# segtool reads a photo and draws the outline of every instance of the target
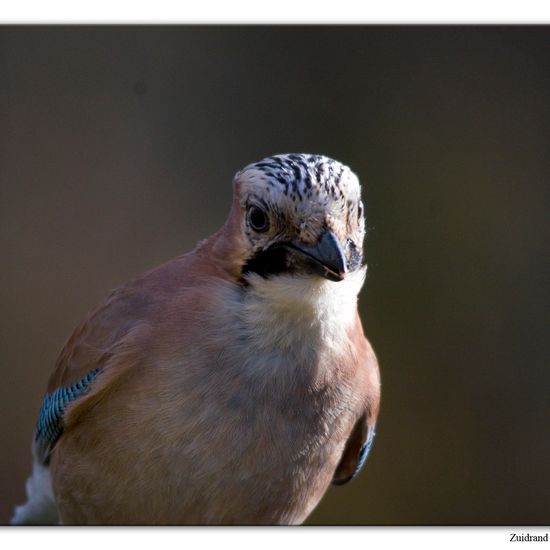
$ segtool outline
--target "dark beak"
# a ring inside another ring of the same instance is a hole
[[[336,236],[330,229],[326,229],[320,237],[318,241],[315,245],[308,245],[300,241],[294,241],[287,246],[295,250],[304,255],[305,259],[312,270],[327,279],[334,281],[339,281],[343,280],[347,271],[346,260],[343,249]]]

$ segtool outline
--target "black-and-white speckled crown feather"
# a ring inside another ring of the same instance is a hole
[[[298,153],[290,153],[271,156],[249,165],[238,173],[237,177],[245,173],[249,173],[252,180],[257,179],[271,186],[278,185],[283,193],[294,200],[310,199],[315,195],[326,195],[327,199],[338,200],[354,200],[360,192],[360,187],[356,176],[347,166],[333,159],[322,155]]]
[[[240,196],[244,207],[252,201],[276,212],[283,208],[287,222],[292,222],[291,217],[297,225],[308,224],[314,229],[326,223],[327,217],[332,220],[333,228],[343,236],[345,232],[353,233],[358,244],[363,239],[365,227],[359,180],[350,168],[339,162],[326,156],[314,154],[291,153],[271,156],[249,165],[236,174],[235,179],[241,186]]]

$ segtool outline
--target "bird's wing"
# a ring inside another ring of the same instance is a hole
[[[177,300],[186,300],[185,288],[192,288],[197,279],[220,274],[205,262],[208,258],[208,247],[212,245],[210,239],[200,244],[194,252],[180,256],[146,273],[137,279],[112,292],[108,298],[79,325],[65,344],[59,356],[47,387],[35,433],[35,453],[40,462],[47,462],[57,439],[102,399],[107,399],[110,393],[115,392],[128,373],[135,370],[150,354],[155,345],[151,336],[154,329],[170,319],[169,308],[176,310],[183,309]],[[174,331],[179,330],[176,321]]]
[[[332,482],[335,485],[341,485],[347,483],[357,475],[364,466],[373,442],[375,434],[375,423],[370,424],[365,416],[362,416],[356,424],[346,444],[344,451],[334,475]]]
[[[334,475],[332,483],[336,485],[345,484],[356,476],[364,466],[375,436],[375,427],[379,409],[380,395],[380,378],[377,358],[370,344],[364,335],[359,317],[357,318],[352,337],[353,342],[357,351],[358,373],[357,380],[358,390],[362,395],[362,409],[347,441],[341,458]]]
[[[148,327],[143,321],[147,307],[141,293],[137,292],[130,286],[114,291],[102,305],[94,311],[79,325],[65,344],[59,356],[54,370],[49,380],[47,390],[42,403],[35,431],[35,451],[38,459],[43,463],[47,463],[51,452],[62,432],[82,414],[115,387],[117,382],[139,359],[139,349],[138,342],[142,342],[144,334]]]

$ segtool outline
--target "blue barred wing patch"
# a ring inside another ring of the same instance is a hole
[[[52,446],[62,433],[63,429],[62,419],[68,404],[84,394],[88,391],[90,384],[100,371],[100,369],[94,369],[87,373],[81,380],[70,386],[59,388],[51,393],[45,395],[43,401],[36,426],[36,431],[35,440],[48,446]]]
[[[374,441],[374,438],[376,434],[375,425],[373,425],[368,434],[366,441],[361,448],[359,454],[358,463],[355,471],[352,477],[354,477],[361,471],[365,464],[371,448]]]

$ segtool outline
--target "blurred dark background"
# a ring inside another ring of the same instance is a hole
[[[77,322],[110,290],[142,272],[189,249],[222,225],[230,205],[232,175],[242,166],[270,154],[295,151],[324,153],[350,165],[362,180],[369,230],[366,245],[369,274],[359,302],[366,331],[381,361],[383,399],[377,439],[365,472],[348,486],[331,488],[308,522],[314,524],[550,524],[550,350],[546,327],[549,283],[547,255],[550,164],[550,27],[297,26],[57,27],[0,27],[0,374],[0,523],[7,522],[14,505],[24,501],[24,483],[31,466],[30,442],[37,411],[57,353]]]

